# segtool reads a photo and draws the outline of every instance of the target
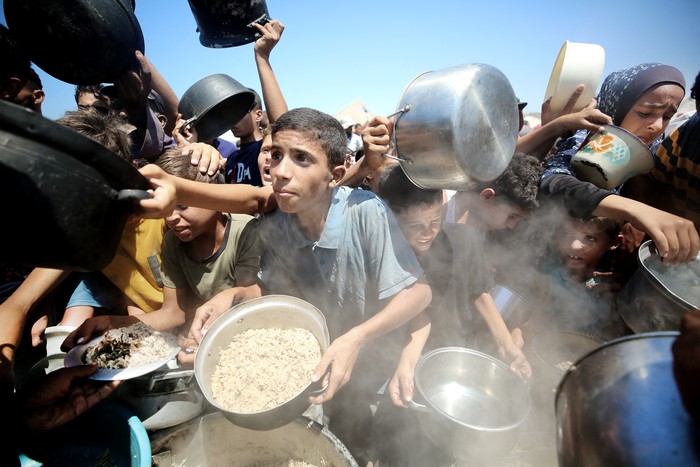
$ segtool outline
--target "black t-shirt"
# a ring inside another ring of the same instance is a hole
[[[228,183],[239,183],[257,186],[262,186],[262,180],[258,164],[258,158],[262,144],[262,140],[249,143],[242,144],[239,150],[232,153],[227,159],[225,167],[225,175]]]
[[[436,238],[428,256],[422,263],[427,279],[431,287],[433,298],[428,310],[432,322],[430,336],[425,350],[448,346],[473,347],[475,334],[483,329],[482,320],[476,314],[474,303],[480,295],[491,290],[494,284],[491,268],[486,259],[483,251],[484,237],[482,232],[472,227],[461,224],[444,224],[442,230]]]

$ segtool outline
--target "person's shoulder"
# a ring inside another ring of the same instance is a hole
[[[485,240],[484,231],[473,226],[459,223],[443,223],[442,229],[454,246],[460,247],[464,245],[475,244],[483,244]]]
[[[252,221],[257,221],[256,217],[255,217],[251,215],[245,214],[230,213],[229,215],[228,213],[229,218],[233,225],[234,224],[246,224]]]
[[[334,200],[343,204],[344,209],[351,211],[356,211],[387,212],[389,209],[382,199],[372,191],[341,186],[334,193]]]

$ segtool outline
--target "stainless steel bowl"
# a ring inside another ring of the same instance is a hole
[[[303,328],[309,330],[318,340],[322,353],[326,350],[330,342],[329,332],[323,314],[311,304],[295,297],[280,295],[269,295],[240,304],[230,309],[220,316],[209,329],[201,343],[196,355],[194,368],[197,381],[207,401],[222,412],[230,421],[242,427],[257,430],[270,430],[289,423],[302,414],[309,406],[308,397],[311,391],[320,389],[320,382],[311,384],[290,400],[277,407],[258,413],[244,414],[228,411],[215,400],[211,391],[211,380],[220,358],[220,352],[228,346],[234,336],[250,329],[276,328],[281,329]]]
[[[519,428],[528,417],[531,405],[530,394],[527,385],[511,372],[506,364],[495,358],[475,350],[453,347],[434,349],[422,357],[417,366],[415,380],[418,393],[431,410],[420,414],[421,425],[433,442],[450,450],[455,459],[481,463],[490,463],[509,454],[518,440]]]
[[[638,251],[638,258],[639,268],[625,285],[618,295],[617,301],[619,314],[630,329],[636,333],[640,333],[660,331],[679,331],[682,314],[700,307],[700,303],[695,303],[697,293],[693,294],[692,285],[686,291],[673,282],[672,270],[667,270],[664,266],[654,267],[654,260],[659,260],[658,256],[653,250],[653,245],[651,239],[641,245]],[[700,256],[690,266],[696,268],[700,267]]]
[[[698,429],[683,407],[673,375],[673,359],[671,346],[678,334],[674,332],[658,332],[624,337],[604,344],[580,359],[565,375],[558,389],[556,397],[557,441],[559,466],[621,466],[700,465],[700,451],[697,446]]]

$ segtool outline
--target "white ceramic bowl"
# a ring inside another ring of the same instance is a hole
[[[581,43],[565,41],[556,59],[545,94],[544,100],[553,97],[550,106],[552,112],[559,112],[563,109],[578,85],[585,84],[585,89],[579,97],[574,107],[574,111],[580,110],[586,106],[595,95],[597,89],[601,79],[605,63],[605,52],[602,46],[595,44]]]
[[[604,125],[605,132],[589,134],[581,149],[572,157],[571,164],[580,178],[608,190],[618,187],[631,177],[649,172],[654,166],[653,156],[650,150],[643,141],[625,129],[612,125]]]

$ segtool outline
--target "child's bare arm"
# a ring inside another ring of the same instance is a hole
[[[253,214],[270,211],[276,207],[276,202],[271,187],[259,187],[243,184],[227,184],[223,185],[202,183],[171,176],[155,165],[151,164],[140,169],[141,173],[145,176],[154,188],[153,197],[139,202],[141,216],[151,218],[167,217],[178,204],[205,208],[222,212]]]
[[[615,195],[610,195],[603,199],[592,213],[596,216],[613,218],[622,221],[628,221],[634,227],[648,234],[654,242],[659,253],[664,259],[664,264],[677,264],[694,261],[700,250],[700,238],[694,225],[691,221],[633,200]]]
[[[494,300],[490,293],[484,293],[479,296],[475,302],[475,306],[480,314],[484,319],[499,348],[499,352],[502,357],[508,357],[511,362],[511,370],[524,379],[529,379],[532,375],[532,370],[525,356],[520,348],[516,344],[500,313]]]
[[[431,290],[425,279],[421,278],[418,282],[402,290],[391,299],[386,307],[363,323],[353,328],[333,341],[324,354],[321,361],[315,370],[312,380],[316,381],[320,379],[332,365],[332,370],[327,388],[323,393],[318,396],[310,398],[311,403],[320,404],[332,399],[337,390],[349,381],[356,361],[359,350],[364,344],[389,332],[406,323],[428,306],[432,298]]]
[[[401,407],[407,407],[409,403],[413,398],[415,369],[431,330],[431,323],[427,311],[423,311],[410,321],[409,326],[409,333],[396,370],[387,387],[391,399],[394,404]]]
[[[261,85],[265,108],[270,123],[274,123],[281,115],[287,112],[288,108],[280,87],[269,61],[269,57],[272,50],[279,41],[284,30],[284,25],[277,20],[273,20],[264,25],[252,23],[252,26],[256,28],[261,35],[256,41],[254,47],[255,58]]]
[[[178,327],[185,323],[185,313],[181,304],[186,303],[188,292],[181,289],[177,289],[164,287],[163,292],[163,304],[160,309],[147,313],[135,315],[141,322],[159,331],[172,331]]]

